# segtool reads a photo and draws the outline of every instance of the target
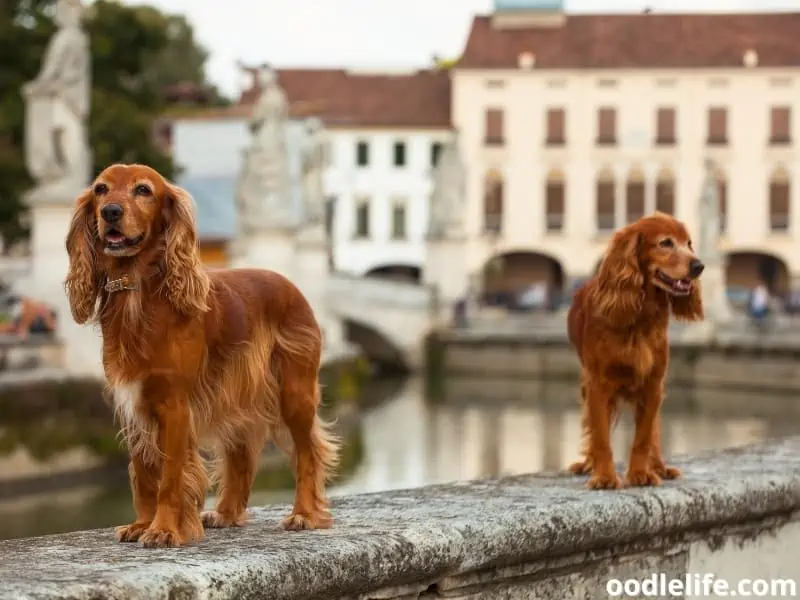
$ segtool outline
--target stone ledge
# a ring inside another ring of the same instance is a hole
[[[779,530],[795,517],[800,506],[800,436],[674,462],[684,469],[684,479],[656,488],[593,493],[583,488],[583,478],[560,475],[526,476],[341,498],[334,502],[335,527],[328,531],[285,533],[277,525],[289,507],[254,508],[252,521],[242,530],[208,531],[206,540],[191,547],[174,550],[151,550],[115,543],[109,530],[0,542],[0,598],[32,599],[101,599],[266,598],[280,600],[414,598],[428,590],[432,597],[457,595],[490,582],[559,576],[605,559],[637,553],[652,564],[670,559],[684,545],[702,537],[711,546]]]

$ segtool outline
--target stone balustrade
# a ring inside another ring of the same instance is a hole
[[[800,437],[675,461],[684,471],[684,479],[655,488],[600,492],[585,490],[582,478],[558,474],[545,474],[338,498],[332,503],[336,523],[332,530],[294,533],[283,532],[277,525],[289,506],[254,508],[252,521],[242,529],[208,531],[204,541],[182,549],[150,550],[131,544],[117,544],[110,529],[0,543],[0,598],[84,600],[177,598],[307,600],[398,600],[447,598],[483,600],[608,598],[609,579],[670,580],[709,574],[734,586],[746,577],[773,586],[772,597],[788,596],[800,578],[800,564],[795,553],[800,545]],[[686,592],[665,597],[693,597]]]

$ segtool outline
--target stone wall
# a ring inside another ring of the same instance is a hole
[[[421,489],[339,498],[332,503],[336,522],[332,530],[294,533],[283,532],[277,525],[289,506],[255,508],[251,522],[242,529],[209,531],[204,541],[184,549],[154,550],[115,543],[110,529],[0,543],[0,598],[31,599],[125,599],[186,598],[300,600],[457,599],[483,600],[608,598],[608,580],[663,578],[667,586],[672,578],[702,581],[707,572],[735,587],[745,579],[781,578],[771,584],[787,591],[800,580],[800,564],[795,553],[800,543],[800,438],[794,438],[677,461],[685,477],[657,488],[602,492],[585,490],[582,478],[550,474],[427,487]],[[665,597],[693,597],[685,593]]]
[[[574,350],[561,336],[551,339],[534,335],[454,334],[434,334],[427,339],[428,364],[435,367],[430,377],[453,375],[564,379],[573,381],[579,376],[579,364]],[[667,382],[683,386],[712,387],[777,392],[800,392],[800,370],[796,368],[800,357],[800,347],[762,346],[755,342],[740,341],[736,343],[703,345],[672,343]]]

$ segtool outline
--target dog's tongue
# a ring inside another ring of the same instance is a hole
[[[119,243],[124,241],[125,237],[123,234],[116,232],[108,233],[106,237],[107,241],[114,243]]]

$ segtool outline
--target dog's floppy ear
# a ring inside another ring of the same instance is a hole
[[[96,304],[101,282],[97,267],[97,246],[98,234],[96,217],[94,211],[94,195],[92,189],[88,189],[77,198],[73,215],[65,242],[66,248],[69,258],[69,267],[66,279],[64,284],[73,318],[78,324],[82,324],[94,318],[96,311]]]
[[[614,325],[625,325],[634,321],[641,310],[644,298],[644,277],[639,258],[642,235],[634,224],[619,230],[613,237],[602,261],[598,273],[598,283],[594,300],[594,309],[597,314]]]
[[[167,183],[164,204],[164,216],[166,224],[165,242],[166,246],[165,259],[165,274],[164,289],[167,297],[175,309],[186,315],[193,315],[208,310],[207,299],[210,284],[208,276],[203,269],[199,254],[192,197],[180,187]]]

